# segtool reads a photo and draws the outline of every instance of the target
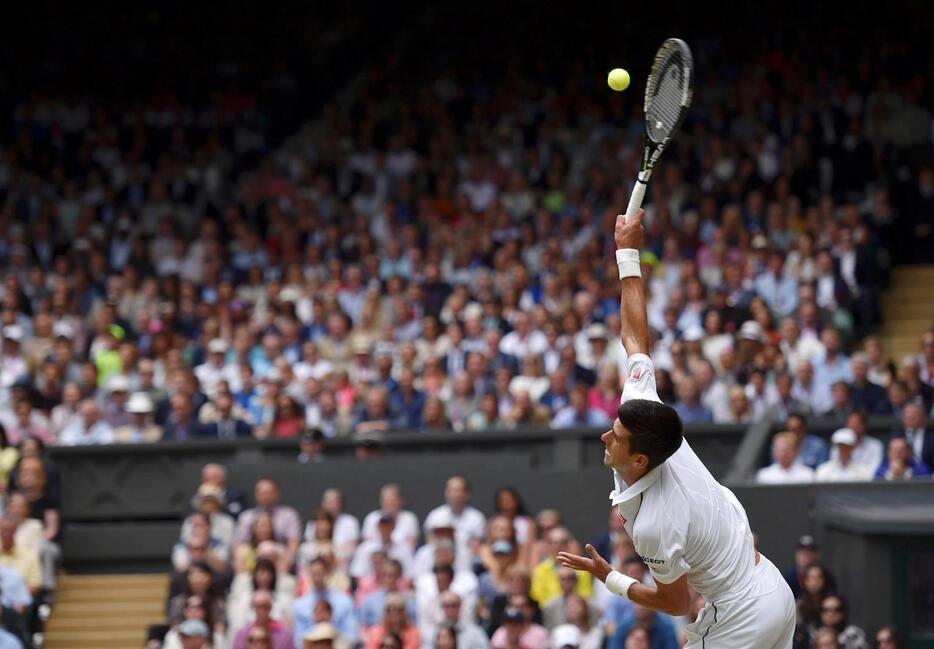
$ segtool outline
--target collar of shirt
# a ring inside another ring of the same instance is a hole
[[[614,506],[630,500],[639,495],[651,486],[658,480],[663,464],[660,464],[647,473],[641,478],[631,485],[627,487],[618,473],[614,469],[614,480],[617,487],[610,494],[609,498]]]

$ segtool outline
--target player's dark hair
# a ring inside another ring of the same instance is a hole
[[[651,470],[666,460],[677,451],[682,442],[683,425],[676,411],[665,404],[650,400],[632,399],[620,404],[618,411],[618,416],[621,423],[630,433],[630,454],[643,453],[650,459],[646,470]]]

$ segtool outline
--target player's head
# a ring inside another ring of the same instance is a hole
[[[611,430],[606,432],[601,438],[606,445],[605,465],[616,470],[626,479],[640,477],[666,460],[680,447],[682,440],[682,422],[674,409],[656,401],[640,399],[631,399],[620,405],[617,418]]]

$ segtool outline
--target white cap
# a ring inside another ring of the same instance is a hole
[[[425,521],[424,527],[427,532],[433,531],[438,529],[451,528],[451,529],[455,528],[454,520],[449,511],[443,509],[433,511],[429,514]]]
[[[834,444],[842,444],[851,446],[855,446],[857,442],[857,436],[854,430],[850,428],[842,428],[835,431],[832,436],[831,441]]]
[[[131,388],[131,383],[129,378],[124,374],[114,374],[106,380],[106,389],[110,392],[128,392]]]
[[[702,328],[696,325],[692,325],[684,332],[683,337],[684,342],[695,342],[703,340],[704,336],[704,332]]]
[[[133,414],[144,414],[153,412],[154,408],[153,402],[148,394],[144,392],[136,392],[131,394],[125,407],[126,412]]]
[[[750,320],[743,323],[739,331],[739,337],[742,338],[756,341],[761,343],[764,342],[764,334],[761,325],[754,321]]]
[[[53,335],[57,338],[65,338],[70,339],[74,338],[74,329],[72,325],[64,321],[59,321],[54,323],[53,328]]]
[[[3,327],[2,332],[4,338],[18,342],[22,340],[23,336],[23,329],[18,325],[12,324]]]
[[[463,320],[478,319],[482,318],[483,312],[483,306],[476,302],[471,302],[466,305],[462,311]]]
[[[608,337],[608,330],[606,326],[601,323],[593,323],[586,328],[586,335],[588,339],[602,339],[606,340]]]
[[[553,649],[561,649],[567,646],[579,647],[581,640],[581,633],[578,627],[572,624],[561,624],[553,629],[552,634],[552,641],[551,645]]]
[[[209,353],[226,353],[228,349],[228,345],[223,339],[219,338],[214,338],[209,342],[207,347]]]

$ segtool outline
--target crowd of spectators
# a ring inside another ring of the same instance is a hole
[[[689,638],[685,627],[697,617],[705,602],[693,592],[690,614],[672,618],[613,595],[589,574],[558,566],[553,557],[560,551],[581,552],[582,542],[563,524],[561,512],[547,509],[533,515],[524,508],[521,494],[509,487],[498,488],[492,507],[482,512],[472,500],[469,482],[459,475],[448,478],[441,502],[421,520],[407,508],[399,485],[383,485],[371,511],[361,520],[345,511],[339,489],[325,489],[318,507],[306,518],[284,503],[274,478],[257,480],[251,507],[246,507],[244,495],[228,485],[223,465],[207,464],[171,557],[174,570],[168,595],[166,623],[152,626],[148,648],[175,648],[378,649],[679,649]],[[848,613],[847,601],[820,560],[821,554],[812,536],[803,536],[783,573],[797,600],[796,648],[870,649],[870,636]],[[591,542],[619,571],[649,584],[652,579],[643,560],[637,555],[615,510],[610,510],[606,532]],[[901,647],[892,628],[879,628],[874,647]]]

